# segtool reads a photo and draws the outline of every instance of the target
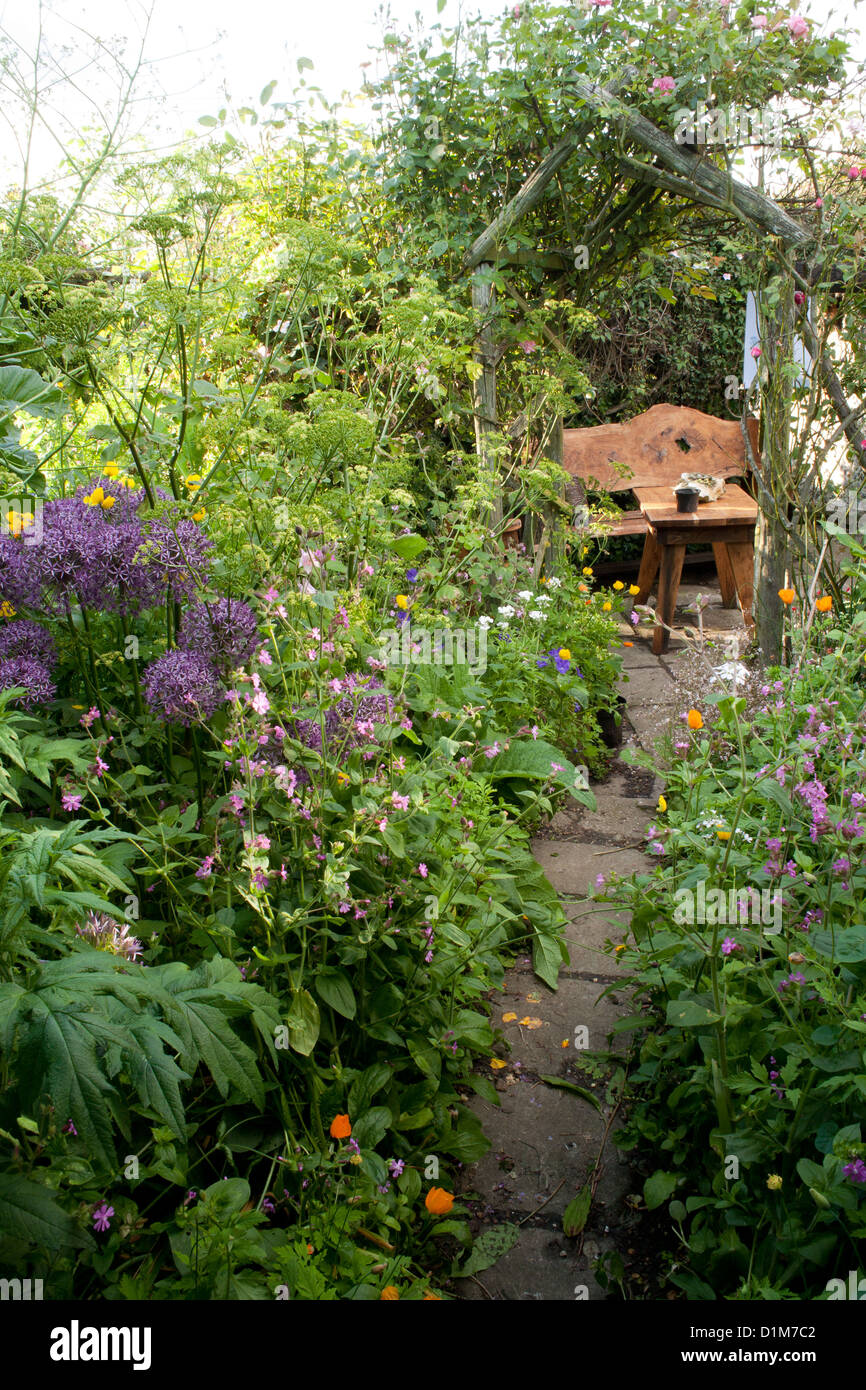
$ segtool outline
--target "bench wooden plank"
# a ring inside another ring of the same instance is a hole
[[[563,431],[563,466],[569,474],[586,482],[594,479],[600,488],[612,493],[633,490],[637,487],[677,483],[683,472],[699,472],[726,478],[744,476],[748,470],[739,420],[721,420],[692,408],[660,404],[627,422]],[[753,449],[758,452],[758,422],[753,418],[747,422]]]

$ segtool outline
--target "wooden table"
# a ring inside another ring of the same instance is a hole
[[[657,573],[659,577],[656,613],[660,621],[654,630],[652,649],[655,655],[667,651],[670,634],[662,624],[672,626],[686,545],[698,542],[711,543],[718,572],[723,605],[731,608],[738,600],[747,629],[752,625],[754,534],[758,513],[757,503],[737,484],[727,483],[725,494],[715,502],[700,503],[696,513],[686,514],[677,512],[675,497],[669,485],[636,487],[634,493],[649,525],[639,574],[637,603],[646,603]]]

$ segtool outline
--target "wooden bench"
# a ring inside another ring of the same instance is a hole
[[[758,505],[732,479],[747,477],[748,465],[739,421],[721,420],[688,407],[657,405],[626,423],[563,431],[563,467],[585,487],[616,493],[633,492],[639,505],[612,522],[602,517],[605,534],[615,536],[645,535],[637,602],[645,603],[656,575],[661,569],[657,610],[662,622],[671,626],[686,544],[706,540],[712,545],[724,605],[732,607],[738,598],[748,628],[751,624],[752,581],[750,564]],[[702,503],[694,516],[677,515],[673,491],[683,472],[704,473],[728,480],[727,493],[715,503]],[[669,633],[660,624],[654,634],[653,651],[660,652],[667,649]],[[751,417],[747,422],[752,448],[758,450],[758,421]]]

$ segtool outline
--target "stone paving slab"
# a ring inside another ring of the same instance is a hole
[[[490,1298],[507,1301],[601,1301],[607,1296],[593,1275],[590,1249],[578,1255],[573,1241],[569,1241],[562,1233],[526,1226],[522,1232],[520,1242],[495,1265],[479,1276],[477,1281],[460,1281],[460,1297],[474,1302]],[[593,1254],[599,1243],[594,1241],[592,1248]]]
[[[602,872],[606,877],[612,872],[623,875],[647,871],[650,862],[640,849],[628,848],[611,851],[610,845],[536,840],[532,844],[533,853],[552,886],[558,893],[582,899],[594,890],[597,876]]]

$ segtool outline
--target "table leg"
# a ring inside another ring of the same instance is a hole
[[[657,615],[663,623],[672,626],[678,590],[686,548],[685,544],[662,545],[657,606]],[[664,626],[657,625],[653,635],[652,652],[658,656],[668,649],[670,635]]]
[[[728,543],[726,547],[729,561],[735,582],[737,595],[746,628],[750,629],[752,624],[753,587],[754,577],[754,542],[747,543]]]
[[[713,542],[712,547],[718,575],[723,607],[730,609],[736,607],[737,597],[737,588],[728,553],[727,546],[724,542]]]
[[[637,583],[639,591],[635,601],[639,604],[645,604],[647,600],[660,565],[661,547],[656,537],[651,531],[647,530]]]

